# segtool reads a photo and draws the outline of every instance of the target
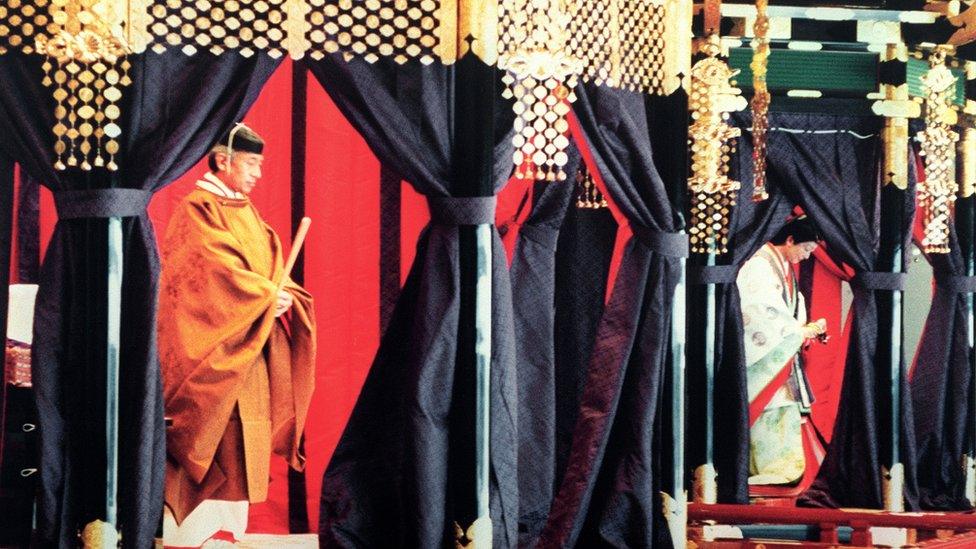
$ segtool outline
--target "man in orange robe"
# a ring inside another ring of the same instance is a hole
[[[282,291],[277,290],[284,273],[280,239],[262,219],[247,196],[261,176],[263,140],[244,125],[237,125],[210,154],[210,171],[182,201],[169,222],[163,246],[158,335],[164,385],[165,412],[173,421],[167,432],[167,465],[165,491],[164,545],[175,547],[198,547],[221,530],[239,538],[246,530],[248,502],[263,502],[267,498],[271,452],[287,457],[291,466],[300,470],[305,463],[298,449],[314,384],[315,326],[311,295],[288,279]]]

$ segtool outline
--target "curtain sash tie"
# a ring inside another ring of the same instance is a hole
[[[698,265],[696,266],[690,266],[688,270],[688,277],[689,283],[697,285],[714,284],[732,284],[736,283],[739,269],[739,265],[720,265],[706,266]]]
[[[857,273],[852,281],[860,287],[867,290],[878,290],[897,291],[904,290],[907,277],[907,273],[893,272],[871,272],[867,271]]]
[[[936,288],[945,291],[953,293],[972,293],[976,292],[976,276],[954,275],[935,275]]]
[[[686,258],[689,254],[689,242],[688,235],[684,233],[674,233],[664,232],[642,226],[631,224],[631,229],[635,237],[651,250],[665,256],[677,258]]]
[[[497,200],[493,195],[489,197],[428,197],[428,205],[432,223],[451,226],[468,225],[495,224],[495,212]]]
[[[65,219],[127,217],[139,216],[146,213],[146,209],[152,196],[152,192],[140,189],[122,188],[112,188],[108,189],[72,190],[63,190],[53,192],[58,218]]]

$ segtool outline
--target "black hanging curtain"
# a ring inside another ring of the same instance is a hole
[[[559,231],[555,254],[554,296],[555,300],[554,337],[555,399],[555,487],[560,485],[567,466],[580,402],[586,382],[587,367],[596,338],[597,329],[604,310],[611,263],[614,256],[618,224],[609,208],[580,208],[571,203]]]
[[[670,343],[671,304],[680,272],[680,258],[687,255],[687,238],[678,231],[681,221],[672,206],[652,152],[648,114],[644,97],[640,94],[595,86],[579,86],[573,107],[587,142],[613,201],[627,218],[634,236],[627,244],[611,297],[601,320],[589,365],[566,471],[537,546],[542,547],[602,546],[661,547],[671,543],[661,510],[660,454],[671,447],[659,444],[659,408]]]
[[[38,278],[40,258],[39,189],[38,182],[23,169],[19,174],[19,184],[16,198],[17,210],[14,214],[14,224],[17,234],[17,241],[12,243],[16,250],[17,260],[16,270],[19,283],[36,283]]]
[[[945,510],[967,510],[973,508],[965,495],[965,472],[961,459],[970,452],[973,429],[972,388],[972,356],[968,336],[967,293],[976,290],[973,278],[966,276],[966,264],[957,234],[957,227],[963,227],[972,222],[971,197],[960,199],[971,203],[957,205],[956,218],[950,227],[950,252],[946,254],[926,254],[934,273],[934,291],[931,305],[917,352],[911,384],[918,452],[919,505],[924,509]]]
[[[466,197],[464,175],[476,168],[459,162],[457,150],[464,113],[454,111],[458,72],[479,69],[481,62],[469,55],[453,66],[412,62],[399,66],[384,58],[371,65],[361,60],[343,61],[339,55],[305,63],[377,156],[427,197],[432,219],[420,237],[415,260],[350,419],[326,471],[322,488],[319,534],[323,547],[454,547],[454,522],[467,529],[465,509],[476,494],[467,461],[474,457],[457,446],[474,432],[474,422],[467,419],[474,400],[460,397],[474,382],[460,367],[472,350],[459,347],[459,333],[469,321],[460,302],[462,225],[494,224],[495,197]],[[518,504],[517,467],[517,389],[511,291],[504,249],[493,229],[491,406],[490,423],[490,508],[496,547],[515,547],[517,539]],[[493,188],[497,193],[511,174],[511,106],[497,98],[495,134],[485,136]]]
[[[0,335],[5,347],[7,334],[7,318],[9,294],[11,249],[12,239],[14,191],[14,178],[15,164],[12,158],[4,154],[4,150],[0,149]],[[4,409],[4,396],[6,392],[4,387],[0,385],[0,415]],[[0,372],[0,384],[6,384],[5,376]],[[2,421],[0,421],[0,428],[5,428]]]
[[[768,176],[772,189],[780,189],[803,208],[824,236],[832,255],[857,271],[852,286],[854,297],[851,340],[846,362],[839,410],[827,456],[812,487],[801,498],[799,504],[841,507],[883,508],[882,466],[890,467],[891,411],[889,375],[891,345],[891,290],[902,287],[904,276],[893,274],[895,249],[907,249],[914,210],[914,179],[912,171],[907,192],[889,185],[881,188],[881,118],[869,117],[774,113],[770,117]],[[905,469],[905,497],[907,509],[917,509],[914,431],[910,394],[903,376],[900,386],[901,427],[899,433],[901,461]],[[898,267],[904,273],[909,255],[905,253]],[[783,131],[782,127],[804,132]]]
[[[580,162],[578,150],[572,146],[570,160],[564,168],[569,180],[561,182],[535,182],[532,210],[519,230],[519,237],[513,256],[510,273],[512,282],[514,322],[518,365],[518,430],[519,442],[518,463],[519,485],[519,546],[529,546],[543,525],[551,503],[555,484],[557,411],[555,342],[555,302],[556,250],[561,226],[570,206],[575,188],[573,178]]]
[[[689,267],[689,311],[705,311],[705,284],[715,284],[714,398],[714,464],[717,473],[718,499],[721,503],[748,503],[749,451],[749,410],[740,297],[736,281],[739,268],[759,250],[786,222],[793,206],[791,200],[776,188],[770,188],[770,198],[757,204],[750,200],[754,186],[752,167],[750,133],[745,131],[737,141],[736,154],[732,159],[730,177],[740,182],[741,186],[736,204],[731,210],[728,252],[717,256],[715,266],[704,266],[704,257],[697,257],[696,265]],[[704,320],[688,327],[687,376],[688,398],[686,439],[689,471],[705,463],[704,437],[705,411],[704,397],[705,325]],[[746,129],[750,122],[737,118],[737,125]]]
[[[54,193],[59,219],[43,262],[34,323],[33,378],[39,421],[41,456],[37,533],[40,546],[74,547],[79,529],[92,520],[105,518],[105,392],[108,217],[123,217],[123,263],[120,371],[118,518],[124,544],[149,548],[161,518],[165,452],[161,380],[155,342],[156,295],[159,264],[153,231],[145,209],[152,195],[194,165],[233,122],[241,118],[278,62],[262,55],[247,59],[231,54],[218,57],[204,53],[189,57],[179,52],[130,56],[132,84],[123,91],[121,150],[117,158],[120,171],[54,171],[53,93],[42,85],[42,57],[11,52],[0,57],[0,147]]]

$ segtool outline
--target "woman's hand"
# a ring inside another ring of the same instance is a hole
[[[826,322],[824,318],[821,318],[816,321],[804,325],[802,329],[805,339],[812,339],[826,332]]]
[[[293,296],[288,292],[282,289],[278,294],[275,306],[275,316],[279,317],[287,312],[291,307],[293,303]]]

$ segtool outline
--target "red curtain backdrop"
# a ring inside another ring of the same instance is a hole
[[[308,508],[310,525],[317,525],[318,503],[322,476],[355,402],[379,341],[379,250],[380,164],[357,133],[344,119],[315,79],[309,78],[308,85],[306,184],[306,214],[313,219],[313,228],[306,243],[305,284],[315,298],[318,329],[318,352],[316,385],[306,430]]]

